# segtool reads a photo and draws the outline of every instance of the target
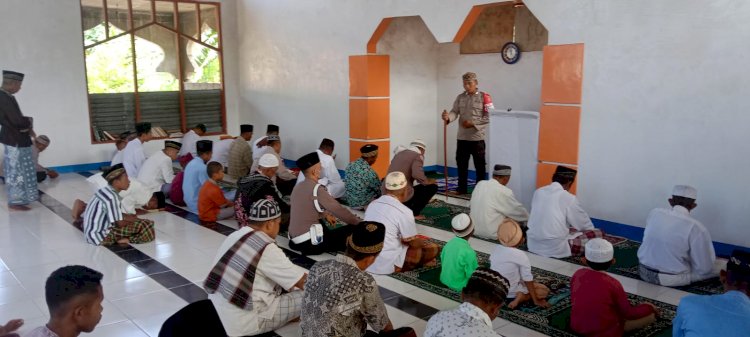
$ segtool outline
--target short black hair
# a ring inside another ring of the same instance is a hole
[[[355,261],[360,261],[368,257],[372,256],[376,256],[381,252],[375,253],[362,253],[355,250],[351,248],[347,245],[347,247],[345,251],[345,255],[349,257]]]
[[[562,185],[563,185],[574,182],[576,177],[572,176],[563,174],[557,174],[557,173],[553,175],[552,180],[553,182],[557,182]]]
[[[600,263],[596,262],[592,262],[588,260],[586,260],[586,264],[592,269],[598,271],[605,271],[609,269],[613,264],[615,260],[611,260],[607,262]]]
[[[47,278],[45,286],[45,297],[47,305],[51,314],[59,310],[72,299],[78,296],[85,295],[97,295],[104,274],[87,267],[79,265],[69,265],[56,270]]]
[[[219,172],[223,170],[223,167],[221,163],[214,161],[207,163],[207,173],[210,178],[213,174],[214,174]]]
[[[324,138],[320,144],[319,148],[320,150],[329,149],[333,150],[335,146],[335,144],[333,140],[326,138]]]
[[[689,209],[690,208],[695,204],[695,199],[685,197],[681,196],[674,196],[673,194],[672,198],[672,202],[676,205],[682,206]]]
[[[194,128],[194,129],[198,129],[205,133],[207,130],[207,128],[205,124],[201,123],[197,124]]]

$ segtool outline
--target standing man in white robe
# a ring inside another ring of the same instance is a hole
[[[147,122],[136,123],[135,129],[136,127],[137,138],[129,142],[123,152],[123,164],[129,177],[137,177],[142,164],[146,161],[146,156],[143,147],[144,143],[152,139],[151,132],[151,123]]]
[[[647,219],[643,242],[638,251],[640,279],[654,284],[666,286],[683,286],[695,282],[718,276],[719,269],[715,267],[716,256],[710,234],[704,225],[690,215],[690,211],[696,207],[697,190],[690,186],[678,185],[673,188],[672,197],[668,201],[672,209],[657,208],[651,211]]]
[[[526,209],[515,197],[512,190],[506,186],[511,178],[511,167],[506,165],[498,165],[494,166],[491,179],[478,182],[472,194],[470,204],[470,215],[474,222],[475,228],[474,235],[481,238],[490,239],[498,239],[498,231],[499,225],[509,218],[520,224],[525,223],[528,219],[529,215]]]
[[[137,180],[143,183],[152,192],[160,191],[168,195],[171,188],[171,184],[175,176],[172,162],[176,159],[181,147],[181,143],[169,140],[165,140],[164,149],[153,154],[144,162],[138,175]]]
[[[563,166],[558,166],[553,176],[551,184],[537,189],[532,198],[531,212],[528,223],[528,247],[530,252],[546,257],[561,258],[584,255],[585,243],[590,239],[603,237],[603,231],[595,229],[589,216],[582,208],[576,196],[570,193],[569,190],[574,182],[577,171]]]
[[[337,199],[344,197],[346,191],[345,189],[345,185],[335,164],[333,153],[335,145],[331,139],[324,138],[321,143],[317,151],[320,161],[322,167],[321,176],[318,183],[326,187],[331,196]],[[297,184],[301,183],[304,179],[304,175],[298,175]]]

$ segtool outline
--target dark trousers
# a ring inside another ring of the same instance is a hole
[[[348,225],[332,230],[325,225],[323,225],[323,242],[318,245],[313,245],[309,240],[299,244],[295,244],[290,238],[289,243],[289,247],[293,250],[299,251],[303,255],[317,255],[329,252],[332,253],[334,252],[345,251],[347,238],[352,232],[354,228],[354,225]]]
[[[412,198],[403,204],[413,211],[414,216],[418,216],[422,211],[427,204],[438,191],[438,187],[435,183],[430,185],[418,185],[414,186],[414,194]]]
[[[417,336],[415,332],[412,328],[406,327],[395,329],[389,332],[385,332],[377,333],[368,329],[363,337],[415,337]]]
[[[468,193],[468,173],[469,161],[470,155],[473,159],[476,172],[476,180],[478,181],[486,179],[486,165],[485,152],[486,148],[484,140],[475,141],[457,140],[456,160],[458,168],[458,185],[457,192],[463,194]]]

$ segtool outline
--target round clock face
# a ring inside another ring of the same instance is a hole
[[[513,64],[517,62],[520,58],[520,50],[517,44],[511,42],[507,42],[503,47],[501,51],[501,55],[504,62],[508,64]]]

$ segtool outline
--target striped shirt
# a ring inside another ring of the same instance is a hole
[[[123,219],[121,209],[121,201],[119,196],[111,186],[107,186],[98,190],[89,202],[84,213],[83,218],[84,236],[87,242],[93,244],[98,245],[102,242],[116,222]]]

